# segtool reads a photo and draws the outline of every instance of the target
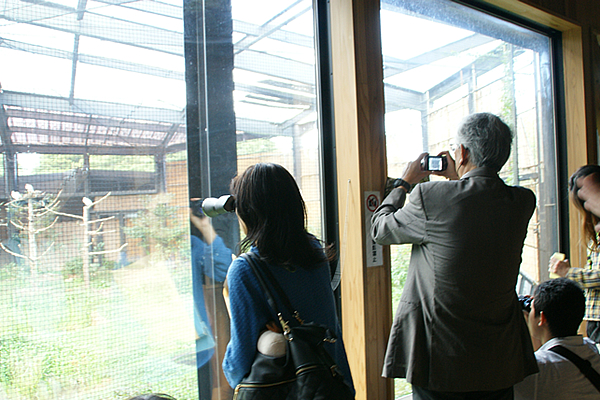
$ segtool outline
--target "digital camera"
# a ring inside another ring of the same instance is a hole
[[[434,156],[426,155],[421,162],[421,169],[427,171],[443,171],[447,169],[448,164],[446,156]]]
[[[531,312],[531,305],[533,298],[529,296],[521,295],[519,295],[518,299],[523,311]]]
[[[200,200],[190,200],[189,206],[192,212],[192,214],[200,218],[205,217],[204,213],[202,209],[202,201]]]

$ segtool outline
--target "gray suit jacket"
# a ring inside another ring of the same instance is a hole
[[[412,191],[409,203],[403,207],[406,197],[404,190],[399,188],[392,191],[375,212],[372,219],[372,236],[378,244],[413,244],[408,275],[390,335],[383,371],[384,377],[404,377],[414,385],[438,391],[462,392],[498,390],[512,386],[528,375],[538,371],[528,330],[515,291],[527,226],[535,208],[535,196],[530,189],[507,186],[494,171],[487,168],[476,168],[457,181],[438,181],[419,184]]]

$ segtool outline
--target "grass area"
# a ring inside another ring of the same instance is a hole
[[[8,400],[53,399],[116,400],[151,391],[168,393],[180,400],[197,399],[197,391],[190,268],[186,261],[152,263],[142,260],[121,269],[101,271],[94,275],[91,286],[87,289],[81,279],[66,278],[61,274],[39,274],[35,280],[15,266],[0,266],[0,316],[0,398]]]

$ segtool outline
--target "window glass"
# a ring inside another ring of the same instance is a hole
[[[547,36],[447,0],[417,1],[390,0],[382,2],[381,23],[385,94],[388,173],[392,177],[400,177],[407,163],[424,151],[435,155],[449,148],[461,118],[476,112],[490,112],[500,116],[513,129],[514,137],[511,157],[499,174],[507,183],[531,188],[537,196],[538,206],[531,220],[524,250],[518,292],[529,292],[532,283],[547,279],[545,267],[550,256],[558,247],[558,225],[554,106],[552,82],[551,39]],[[392,246],[393,305],[395,309],[405,282],[411,248],[404,246]],[[396,387],[397,395],[411,390],[403,381],[398,381]]]
[[[320,137],[317,121],[312,1],[302,0],[227,0],[214,2],[133,0],[128,2],[59,0],[32,2],[6,0],[0,10],[0,138],[2,143],[0,203],[0,399],[122,399],[147,392],[165,392],[179,399],[230,399],[233,394],[219,366],[228,340],[229,323],[222,292],[225,275],[241,236],[235,214],[221,215],[201,225],[189,212],[196,199],[227,194],[231,178],[256,162],[276,162],[287,168],[297,180],[307,205],[307,229],[320,238],[322,231],[319,148]],[[221,240],[207,243],[202,229],[214,229]]]

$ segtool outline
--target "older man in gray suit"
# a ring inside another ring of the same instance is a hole
[[[535,196],[531,190],[506,185],[497,174],[509,158],[512,140],[511,130],[497,116],[487,113],[478,113],[464,119],[452,144],[453,157],[447,152],[448,169],[435,173],[449,180],[425,182],[415,186],[406,205],[405,201],[411,186],[432,173],[422,169],[420,165],[425,153],[409,165],[394,189],[375,212],[372,219],[372,236],[378,244],[413,244],[407,279],[390,335],[383,371],[384,378],[405,377],[413,386],[413,399],[454,399],[501,400],[513,398],[513,385],[537,370],[532,344],[515,290],[528,223],[535,208]]]

